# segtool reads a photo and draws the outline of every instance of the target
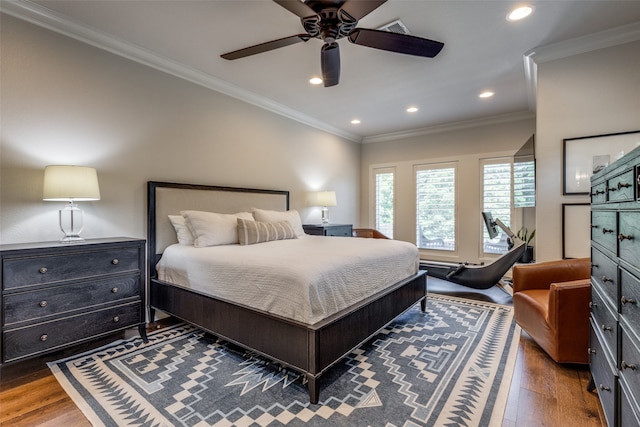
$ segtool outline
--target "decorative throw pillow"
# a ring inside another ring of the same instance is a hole
[[[185,217],[187,226],[194,236],[194,247],[200,247],[213,246],[234,244],[238,244],[237,221],[238,218],[253,220],[253,216],[247,212],[243,212],[235,214],[224,214],[211,212],[186,210],[180,213]]]
[[[193,235],[189,229],[186,224],[185,218],[181,215],[168,215],[169,219],[175,230],[179,244],[189,246],[194,246],[194,239]]]
[[[297,238],[293,228],[288,221],[284,221],[273,223],[262,222],[237,218],[238,242],[242,245],[248,245],[277,240],[281,240]]]
[[[261,222],[274,223],[284,221],[286,221],[290,223],[297,237],[305,236],[305,234],[299,214],[296,210],[282,211],[267,210],[252,208],[251,210],[255,220]]]

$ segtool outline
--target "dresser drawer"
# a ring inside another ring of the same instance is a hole
[[[608,250],[615,254],[617,247],[617,231],[616,212],[612,211],[592,211],[591,226],[591,239],[601,245]]]
[[[3,264],[3,285],[5,290],[9,289],[78,279],[107,274],[123,273],[129,271],[138,271],[139,265],[139,253],[138,248],[114,248],[107,250],[79,252],[75,252],[45,256],[14,258],[5,258]]]
[[[621,377],[624,377],[626,382],[632,390],[640,391],[640,350],[638,349],[638,345],[625,328],[622,328],[621,339],[621,350],[620,367]]]
[[[618,326],[616,315],[612,312],[610,307],[599,294],[593,286],[592,289],[592,295],[591,314],[594,326],[600,330],[600,336],[604,339],[603,348],[605,345],[611,358],[613,358],[617,351],[617,332]]]
[[[349,225],[346,225],[342,226],[337,226],[331,227],[326,229],[325,234],[327,236],[333,236],[352,237],[352,227]]]
[[[42,323],[27,327],[15,329],[6,329],[3,335],[4,347],[4,358],[3,362],[7,362],[70,344],[84,339],[138,325],[141,320],[141,303],[137,302],[95,311],[75,316],[66,317],[58,320]]]
[[[593,380],[597,390],[605,417],[609,426],[615,426],[616,392],[616,378],[612,367],[603,350],[598,337],[597,333],[592,322],[590,337],[590,367]]]
[[[619,202],[633,200],[634,196],[634,178],[633,169],[609,179],[607,183],[608,202]]]
[[[4,297],[4,312],[5,326],[9,326],[14,323],[42,318],[44,317],[81,309],[91,306],[112,303],[132,297],[140,297],[140,275],[134,275],[98,280],[87,283],[78,283],[70,285],[50,287],[36,291],[9,294]]]
[[[621,317],[625,318],[628,323],[634,325],[640,325],[640,279],[639,279],[623,268],[620,268],[620,309]]]
[[[637,267],[640,267],[640,212],[621,212],[619,219],[619,230],[618,234],[619,246],[619,254],[620,258]]]
[[[619,426],[622,427],[636,427],[640,426],[640,410],[637,405],[637,392],[631,392],[624,379],[622,377],[619,382],[620,409]]]
[[[592,248],[591,253],[591,261],[592,265],[591,269],[592,281],[593,285],[599,287],[610,302],[615,311],[617,311],[618,303],[617,270],[617,265],[612,260],[596,249]]]
[[[606,202],[606,181],[601,183],[593,186],[591,190],[591,204],[601,204]]]

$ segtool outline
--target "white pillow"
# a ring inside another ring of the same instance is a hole
[[[186,224],[185,219],[182,215],[168,215],[169,219],[175,230],[179,244],[189,246],[194,246],[194,239],[193,235],[189,229]]]
[[[299,214],[296,210],[282,211],[264,210],[262,209],[252,208],[253,218],[257,221],[271,223],[275,223],[283,221],[288,221],[291,225],[297,237],[303,237],[305,234]]]
[[[247,212],[243,212],[235,214],[225,214],[209,212],[187,210],[189,211],[181,211],[182,216],[186,219],[186,225],[191,231],[194,237],[194,247],[200,247],[235,244],[238,244],[237,223],[238,218],[253,220],[253,216]]]

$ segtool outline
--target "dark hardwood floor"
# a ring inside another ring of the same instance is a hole
[[[512,380],[502,427],[563,426],[600,427],[606,425],[597,395],[586,390],[589,377],[588,366],[560,365],[553,362],[524,331],[520,339],[515,371]],[[57,360],[74,352],[86,351],[100,346],[119,338],[137,335],[137,329],[71,350],[62,351],[35,359],[4,367],[0,373],[0,426],[62,426],[67,427],[91,425],[55,379],[46,365],[47,361]],[[430,277],[428,282],[429,292],[446,294],[502,304],[511,304],[511,296],[497,286],[485,291],[477,291]],[[149,325],[149,331],[164,326],[166,321]]]

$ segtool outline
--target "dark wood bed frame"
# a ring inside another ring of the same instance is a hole
[[[289,191],[265,190],[158,182],[149,181],[148,186],[149,301],[150,321],[154,320],[155,310],[160,310],[199,327],[223,339],[255,352],[305,375],[311,403],[317,403],[319,398],[319,377],[333,365],[370,338],[394,319],[419,301],[424,312],[426,301],[426,280],[425,271],[421,271],[350,307],[337,313],[318,323],[310,325],[213,297],[183,287],[160,281],[157,276],[156,265],[166,246],[158,245],[158,228],[167,226],[166,208],[158,209],[159,200],[157,192],[161,189],[184,190],[207,197],[208,193],[216,197],[234,193],[242,193],[240,203],[247,203],[244,196],[257,195],[257,199],[243,209],[247,211],[252,207],[268,209],[273,207],[270,201],[266,207],[260,205],[260,195],[281,199],[281,210],[289,210]],[[231,202],[226,211],[216,205],[217,212],[231,213],[240,211],[237,202]],[[169,212],[178,214],[181,209],[196,209],[201,206],[188,205]]]

